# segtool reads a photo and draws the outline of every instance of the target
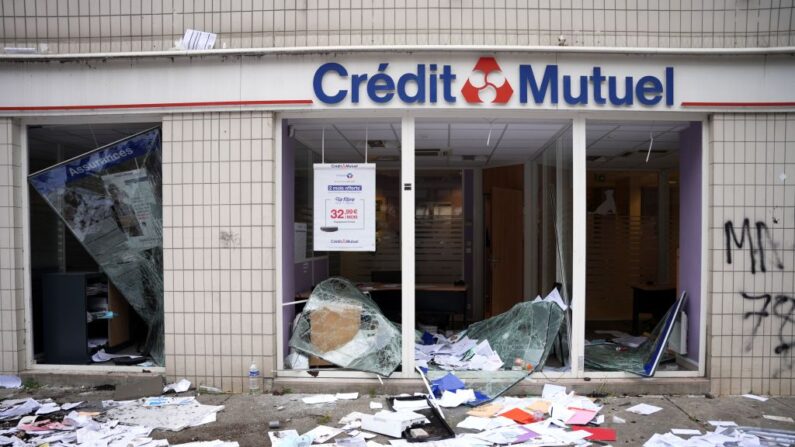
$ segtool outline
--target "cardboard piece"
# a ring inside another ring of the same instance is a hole
[[[311,328],[310,341],[319,351],[324,353],[337,349],[352,340],[360,329],[361,315],[361,308],[350,306],[341,306],[335,309],[328,307],[324,307],[313,311],[309,316]]]

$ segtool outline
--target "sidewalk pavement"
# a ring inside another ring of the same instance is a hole
[[[602,426],[616,429],[618,440],[611,445],[640,446],[655,433],[666,433],[672,428],[688,428],[709,431],[715,429],[706,421],[714,420],[733,421],[742,426],[795,430],[795,424],[764,419],[761,415],[795,416],[795,397],[771,397],[766,403],[739,396],[718,397],[669,395],[665,396],[607,396],[600,399],[604,407],[600,414],[605,414],[605,422]],[[370,402],[386,403],[385,396],[371,396],[361,392],[357,400],[340,400],[333,403],[309,405],[300,401],[306,394],[261,395],[253,396],[242,394],[199,394],[198,399],[201,403],[226,406],[218,415],[217,422],[176,432],[156,432],[152,435],[158,439],[166,438],[172,444],[220,439],[239,442],[242,447],[270,445],[267,434],[269,421],[280,420],[280,430],[295,429],[301,434],[321,424],[338,427],[341,418],[351,412],[376,413],[369,406]],[[52,398],[59,402],[87,401],[86,408],[101,408],[101,400],[114,399],[114,390],[43,387],[33,390],[0,390],[0,400],[19,397]],[[468,407],[462,407],[444,410],[449,424],[457,433],[466,431],[454,426],[465,418]],[[647,417],[627,412],[626,408],[639,403],[648,403],[664,409]],[[373,441],[388,445],[388,438],[380,436]],[[627,421],[623,424],[613,422],[614,415]],[[180,395],[196,395],[193,390]]]

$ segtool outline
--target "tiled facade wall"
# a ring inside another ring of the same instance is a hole
[[[0,0],[0,39],[3,47],[35,47],[49,53],[74,53],[167,50],[190,28],[217,33],[220,39],[215,48],[236,48],[335,45],[453,44],[528,45],[559,45],[558,36],[564,36],[568,46],[683,47],[768,47],[793,45],[793,0],[787,0],[536,0],[323,0]]]
[[[711,300],[709,336],[709,368],[713,391],[722,394],[758,393],[792,395],[795,391],[795,273],[795,114],[720,114],[714,116],[712,128],[711,191],[713,204],[711,230]],[[747,218],[748,226],[743,238],[743,228]]]
[[[19,127],[9,119],[0,118],[0,373],[16,373],[24,363],[25,324],[23,282],[22,223],[21,180],[21,151]]]
[[[204,113],[169,115],[163,122],[163,187],[166,362],[168,377],[186,377],[197,385],[205,384],[236,392],[245,391],[244,378],[251,363],[255,360],[263,374],[270,377],[274,362],[274,219],[272,114],[259,112]]]

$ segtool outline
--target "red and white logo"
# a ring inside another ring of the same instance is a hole
[[[513,89],[503,74],[501,69],[495,58],[491,57],[481,57],[477,62],[472,72],[461,90],[462,95],[468,103],[487,103],[504,104],[509,101],[513,93]]]

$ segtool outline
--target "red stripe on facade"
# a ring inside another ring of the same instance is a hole
[[[795,107],[795,102],[683,102],[680,104],[684,107]]]
[[[263,100],[241,101],[213,101],[191,102],[157,103],[117,104],[85,105],[40,106],[0,106],[0,111],[44,111],[67,110],[90,110],[113,109],[131,109],[154,108],[202,107],[245,106],[268,105],[305,105],[312,104],[314,100],[308,99],[299,99],[289,100]]]

